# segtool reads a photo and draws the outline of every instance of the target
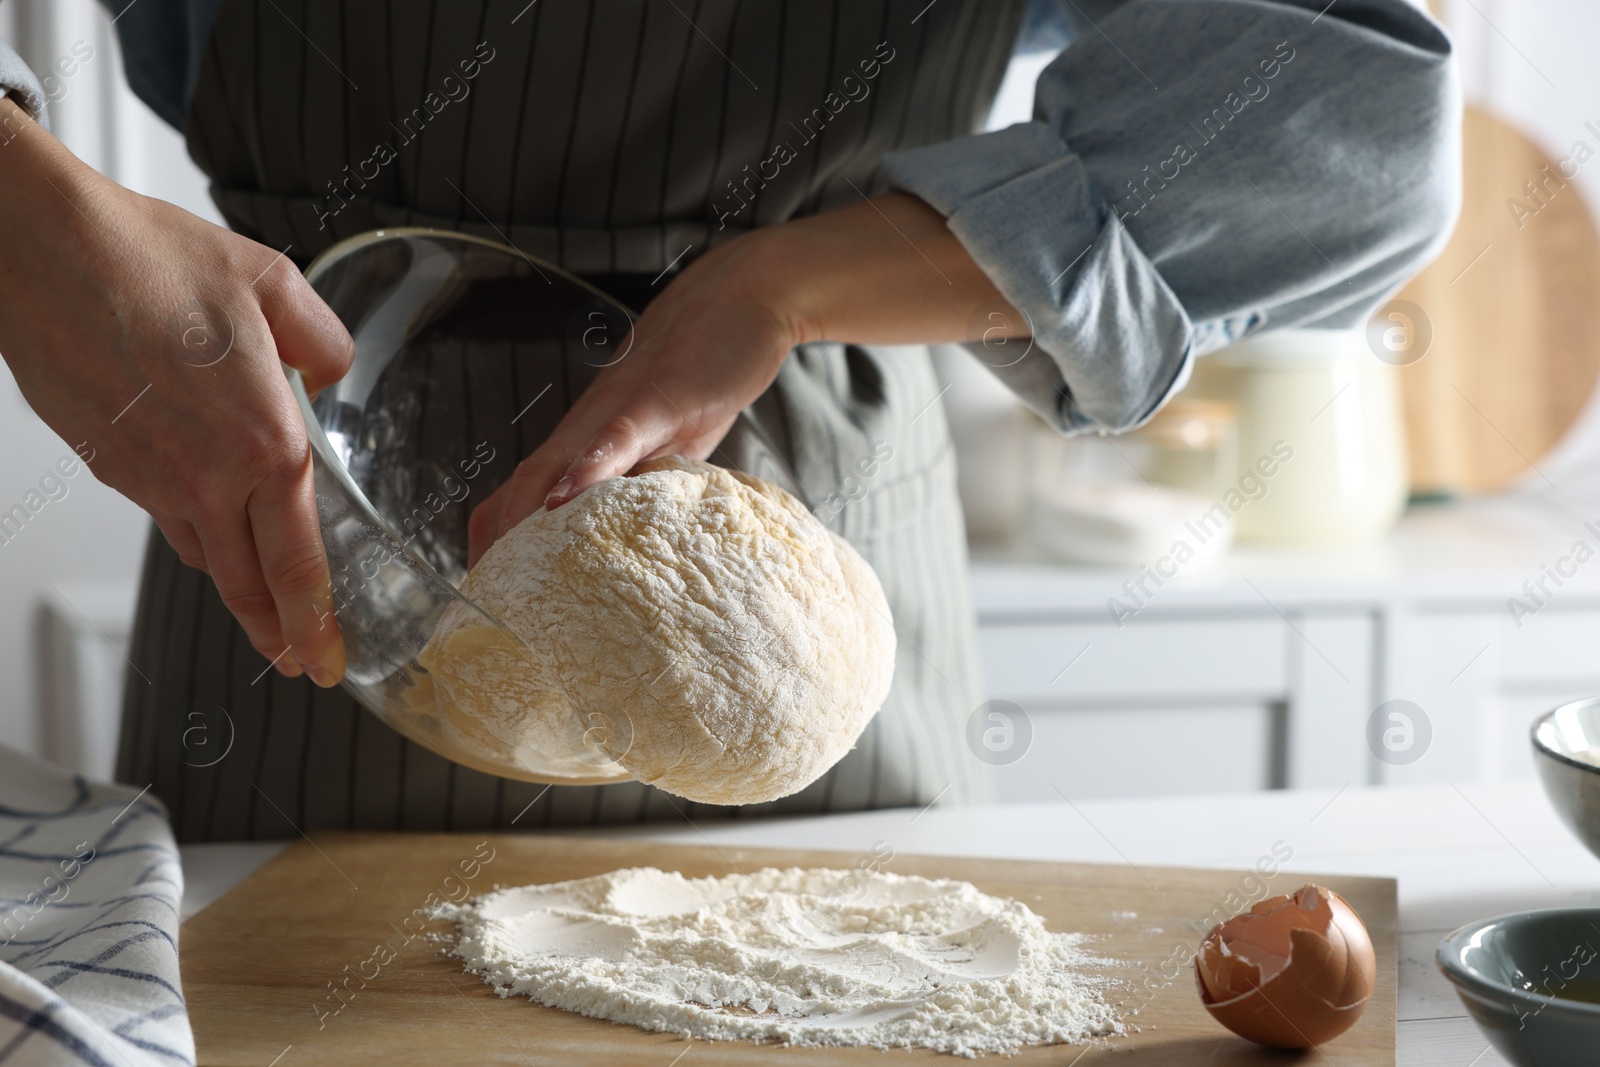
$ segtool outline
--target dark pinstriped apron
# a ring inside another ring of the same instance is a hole
[[[231,226],[303,263],[342,237],[383,226],[424,225],[480,233],[555,262],[640,307],[693,255],[744,230],[847,204],[881,188],[876,161],[887,151],[956,137],[979,126],[1002,76],[1025,4],[1016,0],[554,0],[491,2],[225,0],[187,116],[187,143]],[[965,722],[980,698],[973,653],[962,520],[954,489],[954,458],[926,349],[815,345],[795,351],[756,410],[808,504],[862,552],[881,576],[900,635],[894,690],[851,754],[809,789],[766,806],[734,809],[682,804],[640,784],[549,788],[496,778],[452,764],[393,733],[346,695],[268,671],[203,574],[183,567],[158,532],[151,537],[137,612],[117,777],[145,785],[168,805],[180,840],[274,838],[313,828],[459,830],[759,813],[809,813],[984,799],[988,782],[965,740]],[[497,483],[542,440],[583,386],[565,378],[567,395],[540,403],[486,475]],[[477,441],[480,427],[447,427]]]

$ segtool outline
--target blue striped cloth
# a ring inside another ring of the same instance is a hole
[[[157,801],[128,787],[92,783],[0,746],[0,1064],[86,1064],[122,1067],[195,1063],[194,1045],[180,985],[177,944],[182,878],[179,857],[165,812]]]

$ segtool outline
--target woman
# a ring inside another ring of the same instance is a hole
[[[879,569],[902,637],[894,692],[854,752],[814,786],[766,809],[798,812],[981,799],[986,785],[962,735],[977,694],[951,451],[925,344],[1033,338],[1028,356],[991,361],[997,375],[1061,432],[1126,430],[1148,418],[1185,381],[1193,358],[1258,328],[1356,324],[1438,246],[1455,214],[1457,105],[1443,32],[1401,0],[1143,0],[1079,5],[1071,0],[751,0],[552,0],[451,5],[378,0],[145,0],[117,9],[130,83],[186,140],[234,234],[117,187],[78,162],[28,119],[43,119],[40,87],[12,55],[0,57],[5,286],[0,288],[0,346],[30,403],[109,483],[149,510],[164,538],[152,538],[137,621],[118,773],[166,802],[181,840],[283,836],[318,827],[453,829],[703,815],[638,784],[545,790],[460,769],[404,741],[333,689],[343,668],[315,515],[306,441],[276,361],[298,367],[313,387],[338,379],[352,358],[349,336],[294,269],[343,236],[386,225],[429,225],[481,233],[556,262],[644,309],[629,356],[549,409],[554,424],[471,515],[473,557],[523,517],[658,454],[710,455],[740,410],[754,404],[807,499]],[[1039,80],[1035,121],[975,136],[1014,46],[1071,41]],[[226,758],[204,767],[184,758],[185,719],[220,705],[237,731]],[[233,354],[219,365],[183,357],[183,329],[227,318],[236,332]],[[839,509],[823,503],[870,469],[867,497]]]

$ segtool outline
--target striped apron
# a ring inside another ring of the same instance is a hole
[[[696,254],[740,232],[851,203],[883,188],[877,164],[883,152],[957,137],[980,126],[1006,67],[1026,0],[456,0],[342,0],[225,0],[211,34],[186,121],[187,144],[231,227],[304,263],[342,237],[383,226],[434,226],[504,240],[591,280],[638,309]],[[881,577],[900,635],[892,694],[850,754],[810,788],[771,804],[734,809],[688,804],[638,783],[554,788],[496,778],[451,763],[399,736],[345,694],[277,675],[250,645],[206,575],[183,566],[158,532],[151,535],[136,616],[117,777],[153,788],[184,841],[278,838],[313,829],[471,830],[726,815],[815,813],[986,799],[985,765],[967,748],[966,722],[980,700],[952,449],[927,349],[821,344],[797,348],[753,411],[807,505],[861,551]],[[562,397],[545,397],[486,478],[499,481],[545,437],[582,386],[567,379]],[[495,428],[449,426],[439,431],[475,442]],[[512,410],[522,410],[540,384],[526,377]],[[744,466],[737,440],[716,456]]]

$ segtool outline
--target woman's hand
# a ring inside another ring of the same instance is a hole
[[[794,346],[822,340],[889,345],[973,340],[1002,328],[1008,337],[1027,334],[1015,310],[992,321],[978,314],[985,308],[1010,308],[948,228],[942,216],[917,198],[895,192],[840,210],[753,232],[709,251],[687,267],[639,317],[626,356],[600,373],[550,436],[472,515],[470,559],[474,565],[491,543],[542,506],[556,507],[601,480],[626,474],[642,461],[674,453],[702,459],[711,454],[741,411],[763,393]]]
[[[338,320],[283,255],[166,204],[123,189],[79,161],[7,98],[0,105],[0,347],[27,401],[103,481],[149,511],[183,562],[208,572],[257,650],[290,677],[306,671],[319,686],[335,685],[344,670],[344,650],[332,612],[328,572],[317,521],[307,436],[278,361],[299,368],[313,392],[343,376],[353,356],[353,342]]]

